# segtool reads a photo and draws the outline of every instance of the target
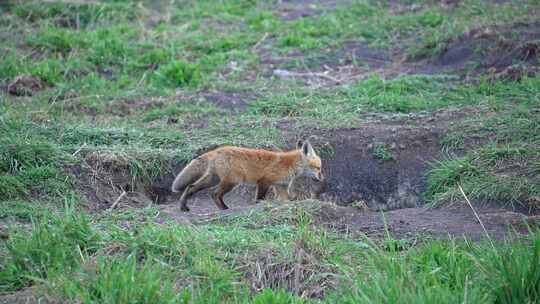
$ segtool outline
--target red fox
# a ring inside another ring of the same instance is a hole
[[[189,211],[187,200],[195,193],[204,189],[217,185],[217,189],[212,193],[212,198],[219,209],[224,210],[229,208],[223,201],[223,196],[239,184],[244,183],[256,184],[257,188],[255,199],[256,203],[264,198],[271,185],[282,189],[286,188],[287,197],[291,192],[291,185],[297,177],[304,176],[309,177],[320,182],[324,180],[321,171],[322,163],[309,141],[298,141],[296,149],[286,152],[276,152],[258,149],[252,149],[230,146],[224,146],[208,152],[192,160],[177,176],[172,185],[172,192],[183,192],[180,201],[182,211]],[[283,196],[282,190],[279,198]]]

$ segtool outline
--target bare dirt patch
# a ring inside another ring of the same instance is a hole
[[[10,82],[7,86],[7,92],[12,95],[17,96],[32,96],[37,92],[42,90],[46,88],[47,86],[42,80],[37,77],[29,75],[19,75]]]
[[[128,157],[120,153],[114,153],[93,151],[87,154],[84,162],[80,165],[69,168],[72,174],[78,177],[78,183],[81,191],[90,203],[90,209],[95,210],[100,210],[123,206],[138,207],[143,207],[155,203],[162,203],[170,193],[169,188],[163,189],[161,184],[157,182],[153,183],[149,177],[134,175]]]
[[[476,76],[482,74],[489,74],[509,78],[513,80],[519,79],[522,75],[532,75],[536,73],[540,64],[540,21],[530,23],[517,23],[502,27],[476,29],[471,31],[448,44],[444,52],[438,56],[427,60],[427,64],[432,66],[440,72],[451,71]]]
[[[253,92],[245,91],[232,92],[218,91],[208,91],[206,92],[202,92],[199,97],[212,104],[218,107],[226,110],[230,112],[236,113],[244,111],[248,106],[249,102],[257,98],[257,94]]]
[[[333,9],[340,5],[346,4],[352,2],[345,0],[332,0],[328,1],[314,0],[282,0],[277,2],[276,7],[272,10],[274,10],[276,15],[282,19],[288,21],[295,20],[301,18],[313,16],[318,15],[322,13],[326,10]]]
[[[50,304],[65,303],[59,299],[56,299],[46,294],[46,292],[38,287],[29,287],[27,288],[13,293],[2,295],[0,295],[0,304],[20,304],[37,303]]]
[[[337,85],[347,83],[364,78],[374,73],[378,73],[384,75],[393,75],[398,73],[395,62],[396,60],[391,52],[385,49],[376,48],[369,46],[366,42],[349,41],[338,47],[332,46],[306,52],[299,51],[295,50],[285,54],[279,54],[274,52],[272,48],[272,42],[270,41],[259,49],[262,67],[262,73],[268,77],[273,76],[284,79],[292,79],[300,80],[313,87]]]
[[[388,211],[371,211],[354,207],[341,206],[328,202],[313,200],[294,202],[278,202],[270,201],[255,205],[247,204],[234,194],[228,196],[240,199],[232,204],[233,208],[225,211],[218,211],[211,201],[199,198],[190,205],[191,213],[181,213],[179,205],[161,205],[157,222],[162,222],[166,219],[172,219],[177,222],[184,223],[200,224],[225,221],[239,217],[246,219],[252,219],[254,225],[267,226],[285,222],[296,223],[297,210],[301,209],[312,216],[314,225],[336,232],[356,236],[365,235],[374,239],[386,239],[389,235],[396,239],[414,239],[420,237],[432,237],[441,239],[450,238],[465,238],[477,241],[488,238],[471,209],[464,203],[450,207],[432,208],[425,207],[407,208]],[[537,225],[539,220],[538,216],[529,216],[499,208],[477,208],[476,210],[490,237],[499,240],[527,233],[527,225]],[[260,274],[260,284],[264,284],[264,275]],[[260,217],[261,211],[264,217]]]
[[[482,240],[487,237],[480,224],[472,211],[465,205],[458,208],[442,208],[430,209],[425,207],[417,208],[408,208],[390,211],[384,214],[367,213],[357,216],[352,216],[352,220],[357,222],[351,226],[372,237],[386,237],[385,224],[392,236],[399,239],[410,238],[422,234],[438,238],[457,237],[464,237],[476,241]],[[526,234],[527,230],[525,224],[530,216],[498,208],[483,208],[476,210],[490,237],[499,240],[509,236],[514,232]]]

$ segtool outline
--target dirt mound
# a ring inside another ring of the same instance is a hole
[[[483,28],[474,30],[449,43],[444,52],[435,58],[428,60],[434,67],[443,70],[454,70],[472,75],[491,74],[502,77],[508,77],[515,80],[524,75],[530,75],[536,73],[540,64],[540,21],[531,23],[516,23],[507,27]]]
[[[466,205],[458,208],[438,208],[434,209],[424,208],[408,208],[390,211],[384,214],[380,213],[369,212],[351,217],[351,226],[371,237],[386,238],[386,230],[397,239],[406,239],[421,234],[438,238],[457,238],[464,237],[476,241],[485,239],[486,235],[474,214]],[[483,208],[477,210],[482,221],[485,226],[490,237],[499,240],[512,236],[513,232],[527,234],[526,223],[530,217],[518,213],[496,208]]]
[[[450,207],[432,208],[423,207],[411,208],[406,208],[384,212],[371,211],[354,207],[345,207],[313,200],[304,201],[270,206],[265,209],[265,218],[256,222],[263,226],[286,222],[294,224],[301,212],[307,213],[312,220],[312,224],[341,233],[366,235],[375,239],[385,239],[389,236],[398,239],[408,239],[412,237],[416,237],[420,234],[438,238],[457,238],[464,237],[476,241],[486,238],[486,234],[471,209],[466,204],[456,204]],[[490,237],[499,240],[509,237],[514,233],[527,234],[527,225],[537,225],[538,216],[529,216],[499,208],[477,208],[476,210]]]
[[[31,96],[37,92],[42,90],[46,88],[46,84],[40,79],[36,77],[29,75],[20,75],[13,79],[7,86],[7,92],[12,95],[17,96]]]
[[[168,180],[172,180],[173,176],[171,172],[164,170],[164,175],[167,182],[167,186],[162,180],[162,178],[155,178],[145,175],[140,168],[134,167],[134,164],[127,155],[120,153],[94,151],[87,154],[83,163],[68,169],[78,178],[78,183],[82,192],[91,204],[91,209],[99,210],[119,206],[143,207],[153,203],[161,203],[167,199],[171,194]],[[171,164],[164,164],[166,168],[179,166],[171,160]]]

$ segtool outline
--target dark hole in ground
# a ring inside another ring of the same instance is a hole
[[[335,202],[341,205],[349,205],[353,203],[374,210],[387,210],[419,206],[423,204],[422,194],[425,189],[426,179],[425,175],[430,167],[430,162],[441,158],[441,148],[438,140],[445,134],[449,123],[460,119],[465,114],[454,111],[440,111],[427,116],[408,116],[395,121],[382,121],[365,124],[357,128],[339,130],[329,132],[325,131],[315,132],[314,146],[328,145],[331,154],[323,158],[323,171],[328,180],[324,192],[320,195],[321,200]]]
[[[339,204],[346,205],[356,202],[372,209],[394,209],[417,206],[421,204],[421,194],[424,189],[424,174],[429,166],[428,162],[434,159],[438,154],[438,132],[429,130],[402,129],[392,128],[378,129],[370,127],[359,129],[343,130],[329,143],[335,150],[334,154],[326,159],[324,168],[325,174],[329,177],[327,189],[322,195],[323,200],[333,201]]]

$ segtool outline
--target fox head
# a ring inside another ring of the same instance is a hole
[[[312,178],[317,181],[323,181],[324,178],[321,171],[322,163],[320,157],[316,153],[309,141],[303,141],[303,143],[300,139],[297,143],[297,149],[301,149],[302,165],[302,171],[301,175]]]

